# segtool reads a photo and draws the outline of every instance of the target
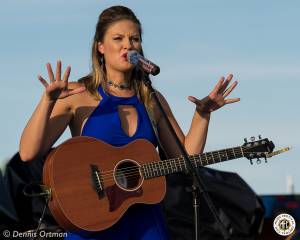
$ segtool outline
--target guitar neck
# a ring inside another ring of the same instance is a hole
[[[153,162],[142,165],[141,170],[143,175],[145,179],[148,179],[162,176],[174,173],[187,171],[188,169],[187,165],[183,157],[178,157],[180,158],[176,158],[155,162]],[[230,160],[239,158],[244,157],[243,147],[234,147],[236,148],[231,148],[199,154],[194,155],[190,155],[189,158],[194,166],[195,167],[199,167]]]

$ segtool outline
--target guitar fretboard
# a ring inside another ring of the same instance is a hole
[[[174,173],[179,172],[187,171],[188,169],[187,165],[183,157],[178,157],[180,158],[176,158],[155,162],[149,163],[142,165],[141,170],[143,175],[145,179],[148,179],[166,175]],[[230,160],[239,158],[244,157],[243,148],[241,147],[234,147],[236,148],[231,148],[215,151],[194,155],[189,156],[189,158],[195,167],[199,167]]]

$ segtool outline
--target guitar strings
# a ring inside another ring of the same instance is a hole
[[[142,177],[139,173],[139,171],[127,171],[127,174],[125,174],[126,178],[126,180],[132,180],[136,179],[137,180],[145,177],[143,174]],[[166,175],[169,173],[163,174],[162,175],[162,171],[165,171],[166,171],[166,168],[163,170],[162,169],[156,170],[156,174],[157,173],[160,171],[161,174],[157,175],[151,176],[148,178],[145,179],[149,179]],[[105,179],[105,184],[114,183],[115,183],[115,181],[114,177],[109,177],[108,175]],[[116,174],[116,176],[122,175],[124,178],[124,174],[123,172],[120,174]],[[195,163],[195,161],[191,161],[194,163]],[[174,169],[172,168],[171,168],[172,171]],[[169,170],[171,169],[169,168],[167,168]],[[197,163],[196,166],[197,168]]]
[[[206,160],[208,159],[202,161],[200,157],[200,161],[195,159],[198,158],[199,158],[199,154],[194,154],[196,155],[191,155],[190,158],[194,159],[193,162],[194,163],[201,162],[202,166],[208,165],[209,163],[211,164],[216,163],[218,162],[208,162],[212,160]],[[164,160],[159,162],[155,162],[152,164],[160,164],[160,163],[165,166],[162,167],[167,167],[168,171],[170,168],[167,166],[169,162],[170,165],[172,161],[180,160],[180,159],[183,161],[183,160],[182,156],[181,158],[176,158],[167,160]],[[135,166],[131,167],[123,168],[121,175],[124,175],[124,173],[136,172],[137,167]],[[104,179],[111,178],[112,174],[110,174],[114,172],[114,170],[111,170],[107,171],[103,171],[101,175],[103,180]],[[180,167],[182,163],[185,164],[185,162],[181,162],[175,162],[175,168],[178,168],[179,165]],[[214,156],[218,155],[219,157],[219,153],[217,152],[211,152],[210,155],[214,155]],[[234,152],[237,154],[240,154],[244,152],[243,150],[242,150]],[[157,169],[156,172],[162,170],[161,168],[155,168]],[[206,164],[203,164],[203,162],[206,162]],[[115,176],[119,176],[117,173]],[[172,170],[172,166],[171,165],[171,170]],[[159,167],[161,166],[156,166]],[[149,169],[152,170],[154,169]],[[105,173],[107,174],[102,174]]]
[[[209,163],[207,162],[212,160],[207,158],[211,158],[210,156],[213,155],[214,157],[218,156],[219,158],[219,152],[221,151],[215,151],[213,152],[207,153],[203,153],[206,155],[210,155],[208,156],[210,157],[205,156],[206,160],[201,160],[201,158],[200,157],[200,162],[204,165],[203,166],[210,164],[217,163],[215,162],[211,163],[210,161]],[[171,164],[172,161],[183,160],[184,160],[183,157],[179,157],[181,158],[176,158],[165,160],[160,161],[161,164],[166,164],[166,166],[169,162]],[[236,154],[243,154],[246,149],[252,147],[237,147],[238,149],[239,150],[234,152],[236,153],[230,154],[234,156]],[[110,171],[105,171],[101,172],[102,174],[102,176],[109,175],[110,175],[111,172],[114,172],[114,170],[108,170]],[[190,155],[189,157],[194,159],[199,158],[200,155],[203,155],[201,154],[197,154],[193,155]],[[123,168],[126,171],[122,171],[124,172],[128,171],[126,170],[136,169],[136,166],[131,167]],[[157,164],[159,162],[153,162],[153,164]],[[206,162],[206,164],[204,164],[201,162]],[[178,162],[180,163],[176,165],[180,165],[181,162]],[[149,164],[150,163],[146,163],[145,165]],[[240,149],[240,148],[244,148],[245,149]],[[108,173],[109,174],[104,174],[104,173]],[[227,157],[227,152],[226,155]]]
[[[160,161],[155,171],[156,173],[168,170],[173,170],[174,168],[178,169],[182,169],[182,163],[182,162],[175,161],[181,159],[183,160],[182,156],[181,158],[177,158],[166,160]],[[119,173],[115,174],[116,177],[120,176],[124,176],[128,177],[140,175],[139,173],[139,169],[141,169],[136,166],[132,166],[134,167],[129,167],[122,169],[121,173]],[[209,163],[213,164],[218,162],[208,162],[212,160],[210,159],[209,161],[206,157],[206,160],[197,160],[195,159],[200,157],[198,156],[203,154],[194,154],[196,155],[191,155],[190,158],[192,159],[192,163],[196,165],[197,168],[197,162],[201,162],[202,166],[208,165]],[[110,171],[105,171],[101,173],[101,176],[102,180],[114,180],[113,174],[114,170],[108,170]],[[244,151],[245,150],[253,148],[254,147],[238,147],[238,151],[235,151],[235,154],[241,154],[243,155]],[[220,156],[220,151],[213,151],[215,152],[210,152],[209,155],[216,156]],[[168,162],[170,165],[172,161],[175,162],[175,167],[171,165],[171,169],[168,165]],[[159,168],[162,166],[159,166],[160,163],[162,164],[164,168]],[[203,164],[203,161],[207,163],[208,164]],[[158,162],[154,162],[154,164],[157,164]],[[209,153],[203,153],[207,155]],[[183,162],[184,166],[186,162]],[[152,169],[148,169],[152,171],[154,170]]]
[[[176,158],[165,160],[164,160],[153,162],[153,164],[162,165],[164,166],[162,167],[167,167],[169,170],[168,164],[172,164],[173,161],[173,165],[174,167],[174,162],[176,167],[179,166],[181,166],[182,163],[185,164],[183,157],[179,157],[181,158]],[[193,159],[193,163],[201,162],[202,165],[200,166],[210,165],[208,164],[219,163],[217,162],[211,162],[211,155],[213,155],[214,157],[219,156],[219,153],[215,152],[210,152],[212,153],[209,153],[209,161],[205,156],[206,160],[201,160],[201,158],[198,160],[196,160],[201,154],[190,155],[189,158]],[[126,173],[131,171],[137,169],[137,166],[133,166],[131,167],[123,168],[122,171],[122,173]],[[101,176],[103,177],[108,175],[109,176],[115,171],[113,170],[108,170],[110,171],[105,171],[101,172]],[[236,154],[241,154],[244,152],[242,151],[235,151]],[[147,164],[141,165],[143,166],[148,164],[150,163],[145,163]],[[183,162],[178,162],[179,159],[179,161],[181,160]],[[233,155],[235,154],[230,154]],[[160,167],[162,166],[157,166]],[[203,163],[204,161],[204,165]]]
[[[116,174],[115,176],[125,176],[127,180],[137,180],[144,177],[139,174],[139,171],[134,171],[126,170],[126,171],[122,171],[122,173],[120,174]],[[110,176],[105,177],[107,178],[101,178],[106,181],[104,182],[107,184],[112,183],[116,182],[115,181],[114,177],[111,177],[111,173]],[[163,169],[165,170],[159,169],[158,170],[157,168],[156,173],[164,171],[167,169],[169,170],[173,170],[172,166],[171,169],[168,167],[166,168]],[[197,168],[197,162],[199,162],[195,159],[194,159],[190,161],[194,164],[196,165]],[[159,174],[161,175],[150,177],[149,179],[166,175],[167,174]],[[127,168],[123,168],[126,169],[135,168],[133,167],[129,167]],[[241,150],[240,153],[236,152],[238,154],[244,153]],[[196,157],[198,155],[193,155],[189,157],[191,157],[195,156]],[[180,161],[179,164],[175,163],[176,166],[176,164],[181,166]],[[165,162],[169,160],[166,160],[162,162]],[[124,174],[124,172],[128,173],[126,174]],[[186,170],[186,166],[184,166],[185,168]],[[178,167],[175,168],[179,169]],[[176,159],[178,160],[177,157]],[[173,160],[175,159],[170,159]],[[157,163],[156,161],[155,163]],[[202,166],[204,166],[203,164]],[[183,161],[183,158],[182,159]]]

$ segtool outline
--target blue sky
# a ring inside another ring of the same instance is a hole
[[[220,76],[233,73],[239,84],[231,96],[242,98],[239,103],[229,105],[212,114],[206,150],[209,151],[241,145],[245,137],[261,135],[274,141],[277,148],[293,145],[292,151],[270,159],[268,164],[250,165],[246,158],[215,165],[214,168],[235,172],[241,175],[257,193],[286,193],[286,176],[292,175],[296,191],[300,190],[300,126],[300,111],[298,106],[300,85],[300,57],[299,43],[300,1],[278,1],[274,0],[258,1],[219,0],[169,1],[91,1],[60,1],[56,0],[46,1],[31,0],[25,1],[10,0],[0,2],[0,53],[1,89],[0,160],[2,164],[18,150],[18,144],[21,133],[40,98],[43,88],[36,78],[38,74],[46,75],[45,63],[61,59],[64,65],[72,65],[71,80],[75,80],[90,71],[90,49],[95,27],[99,13],[108,6],[119,4],[131,7],[143,24],[143,46],[146,56],[161,67],[161,73],[153,79],[153,83],[165,96],[183,130],[187,133],[194,110],[194,105],[187,100],[187,96],[192,95],[202,98],[208,94]],[[68,130],[60,140],[70,137]]]

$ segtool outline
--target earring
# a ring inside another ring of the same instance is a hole
[[[100,62],[102,66],[104,62],[104,56],[102,54],[100,57]]]

